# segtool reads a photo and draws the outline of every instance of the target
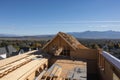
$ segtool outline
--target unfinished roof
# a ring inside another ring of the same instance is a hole
[[[62,32],[57,33],[64,38],[72,47],[79,49],[87,49],[87,47],[86,47],[80,43],[77,39],[70,35]]]
[[[62,32],[59,32],[54,38],[43,47],[43,49],[49,45],[57,36],[60,36],[64,41],[65,39],[65,42],[69,44],[73,49],[88,49],[88,48],[81,44],[77,39],[70,35]]]

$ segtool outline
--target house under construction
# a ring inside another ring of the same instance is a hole
[[[101,50],[91,49],[88,48],[83,45],[72,36],[62,32],[59,32],[56,36],[45,45],[42,49],[43,50],[36,50],[32,51],[22,54],[12,57],[6,59],[0,60],[0,80],[120,80],[120,60],[119,60],[110,54],[106,52]]]

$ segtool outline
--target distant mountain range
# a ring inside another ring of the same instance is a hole
[[[68,33],[78,38],[83,38],[96,39],[120,39],[120,32],[118,31],[113,31],[109,30],[111,31],[92,31],[78,32],[72,32]]]
[[[95,39],[120,39],[120,32],[118,31],[113,31],[109,30],[111,31],[92,31],[78,32],[68,32],[68,34],[72,35],[77,38],[82,38]],[[22,38],[43,38],[47,39],[45,38],[49,39],[55,36],[53,35],[42,35],[28,36],[19,36],[12,34],[0,34],[0,37],[9,37]]]
[[[0,37],[17,37],[19,35],[9,34],[0,34]]]

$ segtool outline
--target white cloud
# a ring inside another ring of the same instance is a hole
[[[116,25],[118,24],[101,24],[97,25],[89,25],[85,27],[94,28],[104,28],[102,29],[107,28],[120,28],[120,24]]]
[[[75,24],[88,23],[120,23],[120,21],[89,21],[85,20],[87,21],[60,21],[52,22],[54,25],[54,23],[57,24]]]

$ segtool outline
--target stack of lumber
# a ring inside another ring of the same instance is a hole
[[[58,64],[53,64],[47,71],[43,76],[42,79],[47,80],[47,79],[52,80],[58,80],[60,77],[62,70],[61,66],[57,65]]]
[[[11,63],[16,62],[16,61],[24,58],[30,56],[30,54],[37,52],[39,51],[37,50],[32,50],[34,51],[30,51],[19,55],[8,58],[1,60],[0,61],[0,67],[4,66]]]
[[[34,80],[35,76],[35,74],[36,70],[45,64],[46,64],[47,60],[48,59],[42,58],[40,59],[31,59],[33,60],[28,63],[24,65],[10,73],[1,78],[1,80],[28,80],[26,79],[30,80]],[[31,78],[31,76],[32,76],[32,77]]]
[[[22,66],[31,61],[33,57],[34,58],[36,56],[32,55],[30,56],[29,56],[20,60],[17,61],[10,64],[8,64],[2,67],[0,67],[0,77],[4,77],[3,76],[8,74],[9,73]]]
[[[35,80],[41,80],[42,76],[46,73],[46,70],[43,70],[37,77]]]

